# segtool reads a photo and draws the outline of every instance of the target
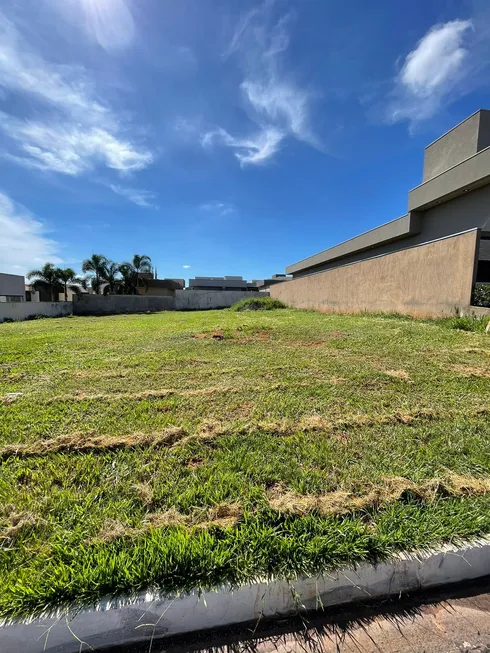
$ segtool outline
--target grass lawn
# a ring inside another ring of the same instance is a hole
[[[443,323],[374,316],[331,316],[307,311],[277,310],[254,313],[219,311],[44,320],[0,325],[0,616],[22,616],[73,604],[89,604],[106,595],[158,588],[169,591],[212,586],[227,581],[236,584],[257,578],[318,572],[352,562],[385,558],[398,551],[490,533],[490,335],[449,329]]]

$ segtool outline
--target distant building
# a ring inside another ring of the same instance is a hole
[[[222,277],[197,277],[193,279],[189,279],[189,284],[188,288],[192,290],[232,290],[257,291],[256,282],[249,282],[245,280],[240,276],[224,276]]]
[[[4,273],[0,273],[0,302],[20,302],[25,301],[25,280],[24,276]]]
[[[139,275],[138,281],[137,292],[139,295],[162,296],[174,296],[176,290],[182,290],[185,284],[185,280],[167,279],[154,279],[145,274],[145,276]]]
[[[267,291],[271,286],[275,284],[280,283],[291,280],[292,276],[285,274],[275,274],[270,278],[262,280],[253,280],[251,283],[255,284],[256,289],[263,291]]]

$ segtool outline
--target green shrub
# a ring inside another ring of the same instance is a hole
[[[485,307],[490,307],[490,284],[477,284],[474,289],[472,297],[472,305],[476,306]]]
[[[26,316],[25,320],[28,321],[37,320],[48,319],[51,317],[45,314],[32,314],[27,316]]]
[[[14,321],[14,319],[10,317],[7,317],[3,318],[2,322],[5,323],[13,323]]]
[[[238,302],[231,307],[231,310],[238,312],[246,311],[270,310],[287,308],[285,304],[282,301],[268,297],[264,297],[262,298],[250,298],[244,299]]]
[[[446,327],[451,329],[455,329],[472,332],[484,332],[487,326],[489,320],[485,317],[468,316],[445,318],[440,321],[441,324]]]

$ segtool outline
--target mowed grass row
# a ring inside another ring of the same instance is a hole
[[[157,588],[167,592],[269,576],[319,572],[341,564],[384,558],[399,550],[481,535],[490,531],[489,436],[490,336],[449,329],[440,323],[371,316],[330,316],[304,311],[280,310],[265,314],[222,311],[50,320],[0,325],[0,615],[19,616],[73,604],[90,603],[107,594]]]

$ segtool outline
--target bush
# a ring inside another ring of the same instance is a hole
[[[0,322],[7,323],[13,323],[14,321],[14,319],[10,317],[4,317],[2,321]]]
[[[476,306],[485,307],[490,307],[490,284],[477,284],[474,289],[472,297],[472,305]]]
[[[51,317],[45,314],[32,314],[27,316],[26,316],[25,320],[28,321],[45,319],[49,319]]]
[[[487,326],[489,320],[485,317],[469,316],[463,316],[461,317],[445,318],[440,321],[442,325],[448,328],[461,330],[471,332],[484,332]]]
[[[244,299],[238,302],[231,307],[231,310],[238,312],[246,311],[270,310],[287,308],[285,304],[282,301],[268,297],[264,297],[262,298],[250,298]]]

